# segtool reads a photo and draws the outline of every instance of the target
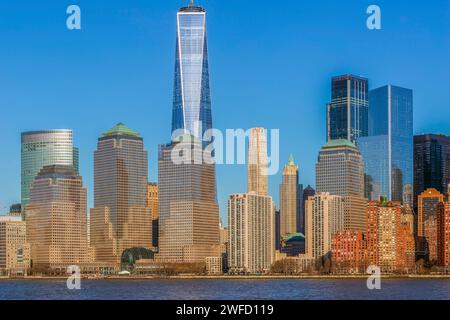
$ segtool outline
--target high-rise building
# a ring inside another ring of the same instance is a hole
[[[177,16],[177,36],[172,121],[172,140],[170,144],[160,145],[158,158],[159,216],[159,253],[157,258],[164,261],[187,263],[205,262],[205,258],[216,256],[214,247],[219,247],[219,211],[216,194],[215,165],[203,161],[202,150],[211,139],[205,135],[206,131],[212,128],[212,120],[206,28],[206,12],[204,8],[194,5],[192,1],[190,5],[179,10]],[[178,161],[171,156],[177,153],[191,158]]]
[[[150,208],[152,217],[152,243],[153,247],[158,247],[159,224],[158,193],[158,187],[157,183],[150,182],[147,186],[147,207]]]
[[[91,211],[90,220],[90,235],[91,245],[95,250],[95,257],[96,261],[111,262],[118,261],[125,249],[136,247],[152,248],[152,220],[151,211],[147,204],[148,155],[144,148],[143,139],[140,134],[120,123],[103,134],[98,140],[97,149],[94,153],[94,207]]]
[[[202,262],[213,254],[212,248],[219,245],[219,209],[216,198],[215,179],[215,165],[202,162],[202,144],[193,137],[185,137],[168,145],[160,145],[158,163],[159,211],[159,252],[158,259],[173,262],[184,262],[189,263]],[[182,163],[175,162],[172,156],[178,150],[183,150],[182,152],[191,153],[191,159]]]
[[[450,136],[434,134],[414,135],[414,207],[417,211],[417,196],[428,188],[433,188],[441,193],[445,194],[450,183]]]
[[[20,216],[0,216],[0,273],[4,273],[12,275],[26,275],[28,270],[30,267],[30,247],[26,240],[26,222],[22,220]]]
[[[229,232],[229,244],[230,248],[229,257],[229,267],[231,273],[261,273],[268,272],[274,260],[275,248],[275,215],[273,202],[271,197],[266,195],[260,195],[254,192],[230,195],[228,202]]]
[[[413,183],[413,94],[412,90],[390,85],[370,90],[369,97],[370,102],[369,115],[369,136],[358,138],[357,143],[364,160],[365,174],[365,187],[366,197],[370,200],[378,200],[380,196],[386,196],[389,200],[403,202],[404,193],[410,191]]]
[[[86,190],[83,186],[82,179],[72,166],[52,165],[41,169],[32,186],[30,201],[27,207],[27,240],[31,246],[31,258],[33,270],[45,272],[49,270],[60,270],[64,273],[68,265],[77,265],[88,262],[87,213]]]
[[[176,136],[187,134],[194,136],[201,141],[208,140],[204,135],[205,131],[212,128],[211,99],[210,90],[206,22],[206,12],[204,8],[196,6],[192,2],[190,6],[181,8],[178,12],[177,17],[177,33],[173,103],[172,128],[172,135],[176,130],[180,130]]]
[[[289,234],[294,234],[301,231],[298,228],[299,225],[298,220],[302,217],[301,210],[303,192],[302,187],[299,183],[299,174],[297,165],[294,162],[292,155],[291,154],[288,164],[284,167],[282,175],[282,182],[280,186],[280,237],[283,237]]]
[[[301,205],[302,209],[301,212],[301,216],[298,222],[299,222],[298,228],[299,232],[304,234],[305,236],[305,213],[306,215],[305,203],[308,198],[315,195],[315,189],[313,189],[309,184],[303,191],[302,203]]]
[[[367,226],[366,235],[367,251],[366,255],[368,264],[379,266],[382,272],[407,271],[413,267],[415,254],[414,238],[409,222],[411,220],[404,216],[409,214],[401,205],[400,202],[388,202],[385,197],[380,201],[370,201],[367,210]]]
[[[344,196],[354,195],[364,197],[364,167],[362,157],[355,144],[347,140],[341,139],[339,140],[331,140],[323,146],[319,154],[316,166],[316,193],[327,192],[333,195]]]
[[[357,138],[367,136],[368,134],[368,112],[369,106],[368,97],[368,79],[351,75],[343,75],[332,78],[332,83],[331,102],[327,106],[327,141],[332,140],[343,139],[356,142]]]
[[[448,269],[450,266],[450,202],[441,202],[438,206],[438,221],[437,236],[438,240],[437,253],[437,265]]]
[[[268,171],[267,145],[266,132],[264,128],[252,128],[250,132],[248,156],[248,192],[255,192],[261,195],[267,195],[268,191]]]
[[[418,195],[418,206],[417,229],[419,237],[424,237],[427,243],[428,253],[428,257],[430,261],[437,261],[437,240],[437,223],[438,207],[439,203],[444,202],[444,195],[435,189],[428,189]]]
[[[30,199],[30,188],[40,170],[45,166],[52,165],[69,165],[74,167],[78,173],[78,149],[73,147],[73,137],[72,130],[64,129],[48,130],[24,132],[21,135],[21,181],[22,207],[24,210]]]
[[[331,245],[332,235],[344,229],[344,206],[342,197],[335,195],[331,195],[328,193],[318,193],[314,196],[310,197],[306,200],[306,214],[305,218],[306,226],[306,254],[312,258],[318,258],[331,255]]]
[[[316,184],[318,193],[328,192],[332,195],[337,195],[343,197],[344,207],[344,225],[342,231],[346,230],[359,231],[363,232],[365,229],[365,221],[366,205],[367,201],[364,197],[364,167],[362,157],[355,144],[348,140],[342,139],[337,140],[331,140],[323,146],[319,154],[316,166]]]

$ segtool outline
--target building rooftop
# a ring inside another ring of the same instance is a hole
[[[348,140],[344,139],[338,139],[334,140],[331,140],[326,143],[323,147],[324,148],[329,148],[344,147],[348,147],[352,148],[357,149],[356,145],[352,142]]]
[[[102,137],[112,136],[121,135],[136,137],[141,137],[139,133],[131,129],[122,123],[118,123],[118,124],[102,134]]]

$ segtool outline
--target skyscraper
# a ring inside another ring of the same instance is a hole
[[[269,271],[274,260],[275,246],[275,212],[271,196],[261,195],[252,192],[249,193],[237,194],[230,195],[228,202],[229,231],[230,241],[229,267],[231,273],[260,273]]]
[[[120,123],[103,134],[98,140],[97,149],[94,153],[94,207],[91,211],[91,244],[95,249],[97,261],[118,261],[125,249],[136,247],[152,248],[152,223],[151,210],[147,206],[147,195],[148,157],[147,152],[144,148],[143,139],[138,133],[121,123]]]
[[[152,217],[152,237],[153,237],[152,241],[153,247],[158,247],[159,224],[159,214],[158,201],[159,203],[158,196],[158,187],[157,183],[150,182],[147,186],[147,207],[150,208]]]
[[[299,174],[297,165],[294,163],[295,162],[291,154],[288,164],[283,169],[282,178],[282,182],[280,186],[280,237],[283,237],[289,234],[293,234],[299,232],[298,225],[299,225],[298,221],[301,215],[301,210],[303,191],[301,186],[299,183]]]
[[[438,240],[437,236],[438,228],[438,204],[444,201],[444,195],[435,189],[428,189],[418,195],[418,217],[417,221],[418,237],[424,237],[426,241],[428,250],[428,257],[430,261],[437,261],[437,252]]]
[[[364,169],[363,160],[360,153],[354,143],[348,140],[340,139],[338,140],[331,140],[323,146],[319,154],[316,166],[316,193],[327,192],[333,195],[346,196],[351,195],[364,196]]]
[[[369,137],[360,137],[357,142],[365,163],[366,184],[365,188],[367,197],[371,200],[376,200],[382,195],[393,201],[403,201],[404,192],[409,192],[413,183],[413,94],[412,90],[390,85],[388,85],[370,91],[369,96],[370,103],[369,116]]]
[[[177,36],[176,49],[175,72],[173,100],[172,133],[176,130],[181,130],[177,135],[190,134],[202,141],[206,130],[212,128],[211,100],[210,93],[209,72],[206,25],[206,12],[204,8],[194,5],[192,0],[190,6],[181,8],[178,12],[177,17]]]
[[[304,234],[305,236],[305,216],[306,214],[305,203],[308,198],[315,195],[315,189],[313,189],[309,184],[303,191],[302,202],[301,206],[302,208],[301,212],[301,216],[298,222],[299,222],[298,227],[299,232]]]
[[[32,186],[31,191],[30,203],[27,207],[27,240],[31,246],[31,254],[32,268],[37,271],[60,270],[65,273],[68,265],[77,265],[88,262],[87,213],[86,190],[83,186],[82,179],[72,166],[52,165],[41,169]]]
[[[268,171],[267,145],[266,132],[264,128],[252,128],[250,132],[248,156],[248,192],[255,192],[261,195],[267,195],[268,189]]]
[[[316,178],[317,192],[320,193],[326,192],[335,195],[341,196],[344,204],[344,225],[342,231],[347,230],[364,232],[365,228],[365,217],[367,201],[364,197],[364,166],[362,157],[355,144],[348,140],[342,139],[337,140],[331,140],[323,146],[319,154],[316,166]]]
[[[332,235],[344,229],[344,210],[342,197],[335,195],[331,195],[328,193],[318,193],[314,196],[310,197],[306,202],[305,230],[306,236],[306,254],[312,258],[319,258],[330,255],[331,251],[331,245]]]
[[[158,160],[159,214],[159,252],[158,259],[165,261],[191,263],[204,262],[206,257],[214,256],[213,247],[219,245],[219,208],[216,200],[215,177],[215,165],[202,162],[202,149],[201,142],[192,137],[185,136],[184,139],[160,146]],[[192,156],[191,160],[183,163],[178,163],[171,157],[175,150],[184,150],[181,152],[189,152]]]
[[[382,272],[404,271],[412,268],[415,261],[415,254],[414,237],[408,216],[412,214],[398,202],[388,202],[384,196],[380,201],[370,201],[367,208],[367,227],[366,234],[367,252],[366,256],[369,264],[380,266]]]
[[[327,105],[327,141],[331,140],[344,139],[354,142],[360,137],[368,136],[368,111],[369,107],[368,98],[368,79],[351,75],[343,75],[332,78],[332,98],[331,103]]]
[[[64,129],[58,129],[56,130],[48,130],[24,132],[21,135],[21,177],[22,209],[29,203],[30,197],[30,188],[40,170],[45,166],[52,165],[72,165],[78,173],[78,149],[73,147],[73,137],[72,130]]]
[[[450,136],[432,134],[414,135],[414,206],[417,210],[417,196],[428,188],[433,188],[444,194],[447,193],[447,188],[450,182]]]
[[[212,128],[212,120],[207,43],[206,26],[206,12],[204,8],[194,5],[192,0],[190,5],[179,10],[177,16],[177,37],[172,119],[172,141],[168,144],[160,145],[158,157],[159,216],[159,250],[158,259],[165,261],[191,263],[204,262],[207,257],[216,256],[215,247],[219,248],[219,211],[216,194],[215,165],[203,162],[202,149],[209,140],[204,134],[208,129]],[[178,162],[172,158],[174,151],[183,150],[178,153],[191,156],[190,160]]]

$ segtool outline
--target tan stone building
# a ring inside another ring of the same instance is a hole
[[[230,195],[228,202],[229,232],[229,251],[228,262],[230,273],[264,273],[269,271],[275,257],[275,212],[273,202],[270,196],[259,195],[254,192],[235,194]]]
[[[32,186],[30,202],[27,208],[27,240],[31,246],[31,258],[33,271],[46,272],[56,269],[64,269],[70,265],[75,265],[88,262],[86,190],[83,186],[82,179],[76,172],[72,166],[55,165],[44,167],[37,176]]]
[[[205,263],[205,258],[215,256],[216,252],[215,247],[219,246],[219,209],[216,197],[215,170],[215,165],[203,162],[202,143],[189,136],[185,136],[167,145],[160,146],[158,163],[159,211],[159,252],[156,258],[160,261],[178,263]],[[181,153],[188,156],[178,163],[172,156]]]
[[[147,201],[148,185],[147,181],[148,169],[147,152],[144,148],[143,139],[140,134],[120,123],[103,134],[98,140],[97,149],[94,154],[94,207],[91,211],[90,220],[90,243],[94,250],[94,257],[96,262],[119,262],[122,254],[127,249],[135,247],[152,248],[152,214]]]
[[[306,212],[305,221],[306,245],[306,254],[312,258],[318,258],[330,255],[331,253],[331,247],[332,235],[344,229],[344,203],[342,197],[325,193],[319,193],[312,197],[309,197],[305,204]]]
[[[0,274],[26,275],[30,266],[30,246],[26,240],[26,222],[22,221],[21,217],[13,216],[0,216]]]
[[[268,191],[268,172],[267,143],[266,130],[263,128],[252,128],[250,131],[248,155],[248,192],[255,192],[261,195],[267,195]]]
[[[280,186],[280,236],[283,237],[289,234],[293,234],[299,232],[299,221],[302,202],[301,196],[302,192],[299,182],[299,177],[298,166],[294,162],[292,155],[291,154],[288,164],[284,166],[282,176],[282,182]]]

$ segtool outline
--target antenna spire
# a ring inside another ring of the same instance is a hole
[[[194,5],[194,0],[190,0],[190,6],[193,7]]]

